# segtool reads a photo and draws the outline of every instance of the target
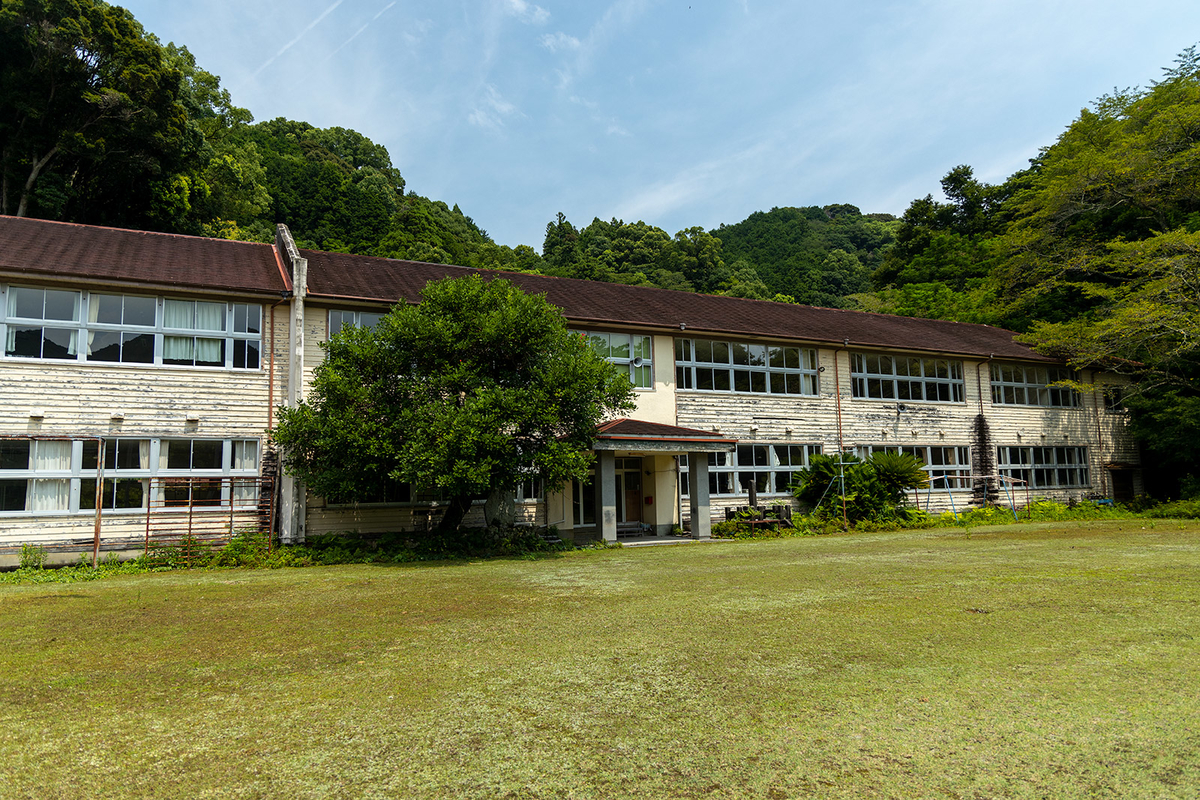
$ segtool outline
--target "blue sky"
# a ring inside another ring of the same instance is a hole
[[[642,220],[671,232],[696,225],[712,228],[773,207],[852,203],[866,212],[902,213],[912,199],[940,191],[939,178],[957,164],[971,164],[983,180],[1001,181],[1056,138],[1090,101],[1114,88],[1148,83],[1184,48],[1200,40],[1200,4],[1192,0],[931,0],[835,2],[798,0],[618,0],[585,3],[521,0],[190,0],[130,0],[122,3],[159,39],[185,45],[258,120],[284,116],[322,127],[347,126],[386,146],[412,191],[459,206],[500,244],[541,246],[545,227],[559,210],[580,228],[594,217]]]

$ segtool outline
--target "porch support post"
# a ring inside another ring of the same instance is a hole
[[[597,452],[596,471],[596,484],[597,500],[596,505],[597,525],[604,541],[615,542],[617,538],[617,522],[615,464],[615,452],[603,450]]]
[[[700,452],[688,453],[691,534],[694,539],[711,539],[711,517],[708,472],[708,453]]]

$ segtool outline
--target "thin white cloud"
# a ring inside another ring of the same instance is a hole
[[[540,25],[546,23],[550,17],[550,13],[546,9],[523,0],[504,0],[503,7],[508,14],[528,23]]]
[[[345,1],[343,0],[336,0],[329,7],[310,23],[295,37],[285,45],[274,55],[265,61],[252,75],[256,77],[271,64],[293,46],[326,17]]]
[[[748,166],[759,163],[774,150],[776,136],[772,136],[738,152],[686,168],[671,178],[640,190],[631,197],[618,204],[618,216],[627,219],[658,219],[688,205],[702,204],[713,192],[713,186],[730,186],[745,178]]]
[[[592,63],[602,50],[626,28],[645,12],[650,0],[617,0],[604,11],[599,20],[592,25],[587,34],[582,40],[562,34],[563,40],[555,39],[554,44],[563,45],[569,44],[568,39],[576,44],[555,50],[543,37],[542,44],[555,52],[571,52],[574,56],[573,63],[557,71],[559,76],[559,89],[567,89],[574,83],[576,76],[589,71]]]
[[[579,49],[582,44],[579,39],[562,32],[557,32],[553,34],[546,34],[541,37],[540,42],[544,47],[552,52],[574,51]]]
[[[365,31],[386,12],[396,4],[399,0],[392,0],[369,21],[361,27],[352,35],[327,56],[325,60],[328,60],[345,47]]]
[[[504,124],[505,119],[513,116],[518,113],[515,105],[508,101],[491,85],[485,85],[485,95],[467,117],[468,121],[475,126],[490,130],[499,130]]]
[[[406,42],[410,45],[415,45],[423,41],[434,25],[432,20],[426,19],[413,22],[411,26],[411,30],[405,31],[402,35]]]

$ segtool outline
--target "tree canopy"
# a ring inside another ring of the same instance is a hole
[[[450,499],[443,530],[456,529],[473,500],[509,490],[528,478],[540,478],[548,487],[586,477],[598,423],[633,407],[630,380],[589,348],[584,338],[567,330],[562,315],[541,296],[529,296],[505,280],[485,281],[475,276],[428,283],[418,305],[399,304],[373,329],[346,327],[325,344],[326,358],[317,368],[309,396],[295,408],[280,408],[274,440],[283,447],[284,467],[322,496],[348,501],[362,499],[388,480],[409,483],[419,490],[440,492]]]
[[[866,301],[876,310],[998,324],[1024,332],[1026,342],[1075,366],[1125,374],[1134,382],[1126,393],[1133,428],[1171,493],[1176,477],[1197,471],[1200,450],[1200,332],[1200,54],[1191,46],[1149,88],[1116,90],[1098,99],[1024,169],[997,187],[978,183],[968,167],[957,167],[942,181],[949,203],[915,200],[902,219],[895,247],[874,275],[878,290]]]

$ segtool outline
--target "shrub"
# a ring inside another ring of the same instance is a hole
[[[47,558],[47,552],[43,547],[36,545],[26,544],[22,543],[19,559],[19,569],[43,569]]]
[[[883,521],[905,521],[900,511],[906,500],[906,489],[923,487],[927,481],[927,476],[919,460],[909,454],[878,452],[865,461],[850,453],[812,456],[808,467],[795,474],[794,494],[800,500],[814,507],[818,514],[844,516],[846,520],[857,523],[864,520]]]

